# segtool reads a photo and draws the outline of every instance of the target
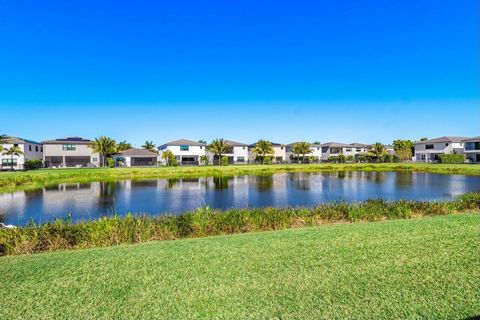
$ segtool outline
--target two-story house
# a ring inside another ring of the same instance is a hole
[[[229,140],[224,140],[228,147],[227,152],[222,156],[228,157],[228,164],[247,164],[249,159],[248,146],[247,144]],[[219,159],[215,159],[215,157],[212,153],[207,150],[208,155],[211,163],[218,163]]]
[[[273,156],[273,163],[283,163],[287,162],[286,147],[284,144],[276,143],[271,142],[272,147],[274,152],[272,156]],[[248,146],[248,150],[249,160],[250,163],[254,163],[259,162],[259,160],[257,156],[253,151],[253,150],[257,144],[258,143],[253,143]]]
[[[24,168],[25,161],[32,160],[43,160],[43,146],[41,143],[30,140],[25,139],[16,137],[6,137],[1,145],[3,150],[0,153],[1,162],[0,163],[0,169],[5,170],[23,170]],[[12,147],[18,147],[22,151],[17,154],[6,154]]]
[[[201,161],[201,157],[206,155],[206,143],[198,142],[186,139],[178,139],[180,140],[171,141],[164,144],[159,147],[160,157],[162,163],[165,163],[165,161],[162,157],[163,152],[167,151],[167,150],[171,151],[180,165],[199,165]]]
[[[287,162],[293,163],[297,163],[301,161],[302,161],[302,159],[297,159],[297,155],[293,152],[293,148],[295,144],[299,143],[300,142],[295,142],[286,145],[286,156]],[[319,144],[310,144],[310,153],[306,154],[306,158],[308,158],[312,157],[316,160],[313,161],[319,161],[321,158],[321,145]],[[301,154],[300,157],[301,158]]]
[[[466,158],[469,162],[480,163],[480,136],[470,138],[462,140],[462,141],[464,145],[464,151]]]
[[[415,143],[415,156],[414,158],[416,162],[436,162],[439,160],[439,156],[443,154],[464,153],[464,144],[463,140],[468,139],[465,137],[449,137],[445,136],[437,138],[423,141],[419,141]]]
[[[100,166],[100,155],[96,153],[89,147],[91,140],[86,139],[79,137],[68,137],[58,139],[43,141],[44,150],[43,154],[44,166],[50,168],[82,167],[96,167]]]

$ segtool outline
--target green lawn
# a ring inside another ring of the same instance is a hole
[[[4,192],[16,190],[37,188],[49,184],[68,182],[79,182],[102,181],[125,179],[172,178],[210,176],[229,176],[245,174],[272,174],[278,172],[308,172],[331,171],[399,171],[426,172],[444,174],[457,174],[480,175],[480,165],[456,164],[423,164],[391,163],[369,164],[355,163],[357,164],[312,164],[264,165],[242,165],[218,166],[172,167],[132,168],[118,168],[72,169],[46,169],[23,172],[0,172],[0,192]]]
[[[0,319],[75,319],[130,319],[134,318],[167,319],[316,319],[405,318],[462,319],[479,315],[480,269],[479,215],[463,214],[441,217],[354,224],[342,224],[313,228],[202,238],[95,249],[0,258],[2,305],[0,309]]]

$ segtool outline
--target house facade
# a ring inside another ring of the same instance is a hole
[[[459,154],[464,153],[464,144],[463,140],[468,139],[465,137],[449,137],[445,136],[437,138],[423,141],[416,142],[415,145],[415,157],[414,155],[415,162],[437,162],[440,155],[457,153]]]
[[[163,152],[167,151],[167,150],[171,151],[180,165],[197,165],[201,164],[201,157],[207,155],[206,150],[206,145],[207,144],[186,139],[181,139],[177,140],[171,141],[160,146],[159,148],[161,163],[166,164],[166,161],[162,157]]]
[[[89,146],[91,140],[86,139],[79,137],[69,137],[58,139],[43,141],[44,150],[43,155],[44,166],[48,168],[86,167],[96,167],[100,166],[100,156],[98,153],[94,153]]]
[[[16,137],[7,137],[2,144],[3,150],[0,154],[1,161],[0,164],[0,170],[23,170],[24,168],[25,161],[32,160],[43,160],[43,147],[42,143],[36,142],[34,141]],[[6,152],[13,147],[18,147],[22,153],[10,155]]]
[[[135,148],[131,148],[117,154],[111,157],[115,160],[115,166],[127,167],[155,166],[159,161],[159,154],[148,150]]]
[[[342,154],[344,154],[344,149],[351,148],[353,148],[348,145],[343,143],[333,142],[329,142],[320,145],[321,149],[321,156],[320,160],[323,161],[328,161],[330,157],[336,157]]]
[[[286,161],[290,163],[297,163],[303,160],[301,158],[302,155],[300,155],[300,159],[297,159],[297,155],[293,152],[293,146],[300,142],[295,142],[286,145]],[[306,158],[311,158],[312,157],[315,159],[314,162],[318,162],[321,158],[321,145],[319,144],[310,144],[310,153],[305,155]],[[307,160],[311,163],[310,159]]]
[[[476,163],[480,163],[480,136],[477,136],[477,137],[465,139],[463,140],[462,141],[464,145],[464,151],[466,158],[468,162]]]
[[[284,144],[276,143],[271,142],[272,147],[274,152],[272,162],[275,163],[285,163],[289,160],[287,160],[286,147]],[[249,161],[251,163],[255,163],[260,162],[257,156],[253,151],[256,145],[256,143],[248,145],[248,149]]]
[[[249,160],[248,144],[246,144],[230,140],[225,140],[225,142],[228,146],[227,152],[222,156],[228,157],[228,164],[247,164]],[[208,157],[210,163],[219,163],[219,159],[216,159],[216,156],[207,150]]]

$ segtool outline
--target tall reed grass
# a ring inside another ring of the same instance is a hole
[[[153,217],[145,215],[134,215],[105,217],[97,220],[72,223],[70,219],[59,219],[40,225],[31,224],[27,226],[11,229],[0,229],[0,255],[15,255],[57,250],[98,247],[137,243],[156,240],[171,240],[176,239],[269,230],[277,230],[295,227],[312,226],[337,222],[377,221],[389,219],[407,219],[419,216],[436,216],[468,211],[473,212],[480,212],[480,192],[465,194],[452,201],[440,202],[414,201],[388,201],[377,199],[356,203],[337,202],[324,204],[311,208],[259,208],[219,210],[206,207],[199,208],[195,211],[176,216],[167,216]]]

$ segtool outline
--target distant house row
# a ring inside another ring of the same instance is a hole
[[[4,152],[0,153],[2,168],[23,169],[26,160],[42,160],[43,167],[52,168],[77,167],[100,167],[101,160],[100,155],[93,152],[89,147],[91,140],[78,137],[70,137],[39,142],[15,137],[10,137],[6,143],[2,144]],[[128,149],[113,156],[116,163],[129,167],[134,166],[145,166],[157,164],[165,164],[162,154],[167,150],[171,151],[180,165],[199,165],[205,155],[211,163],[213,155],[208,152],[206,143],[183,139],[163,143],[158,149],[158,153],[147,150],[135,148]],[[480,136],[475,138],[457,137],[444,137],[416,142],[412,161],[419,162],[437,162],[440,155],[454,153],[465,154],[467,161],[473,163],[480,163]],[[317,162],[323,162],[340,155],[357,157],[368,152],[370,145],[359,143],[346,144],[334,142],[310,145],[311,153],[307,155]],[[225,140],[229,148],[223,156],[227,157],[229,164],[242,164],[253,163],[257,161],[255,153],[251,150],[257,145]],[[272,143],[274,153],[272,159],[272,163],[288,163],[296,160],[292,149],[295,143],[286,144]],[[20,154],[6,154],[5,151],[12,147],[17,147],[23,152]],[[393,146],[386,146],[387,153],[394,154]]]

